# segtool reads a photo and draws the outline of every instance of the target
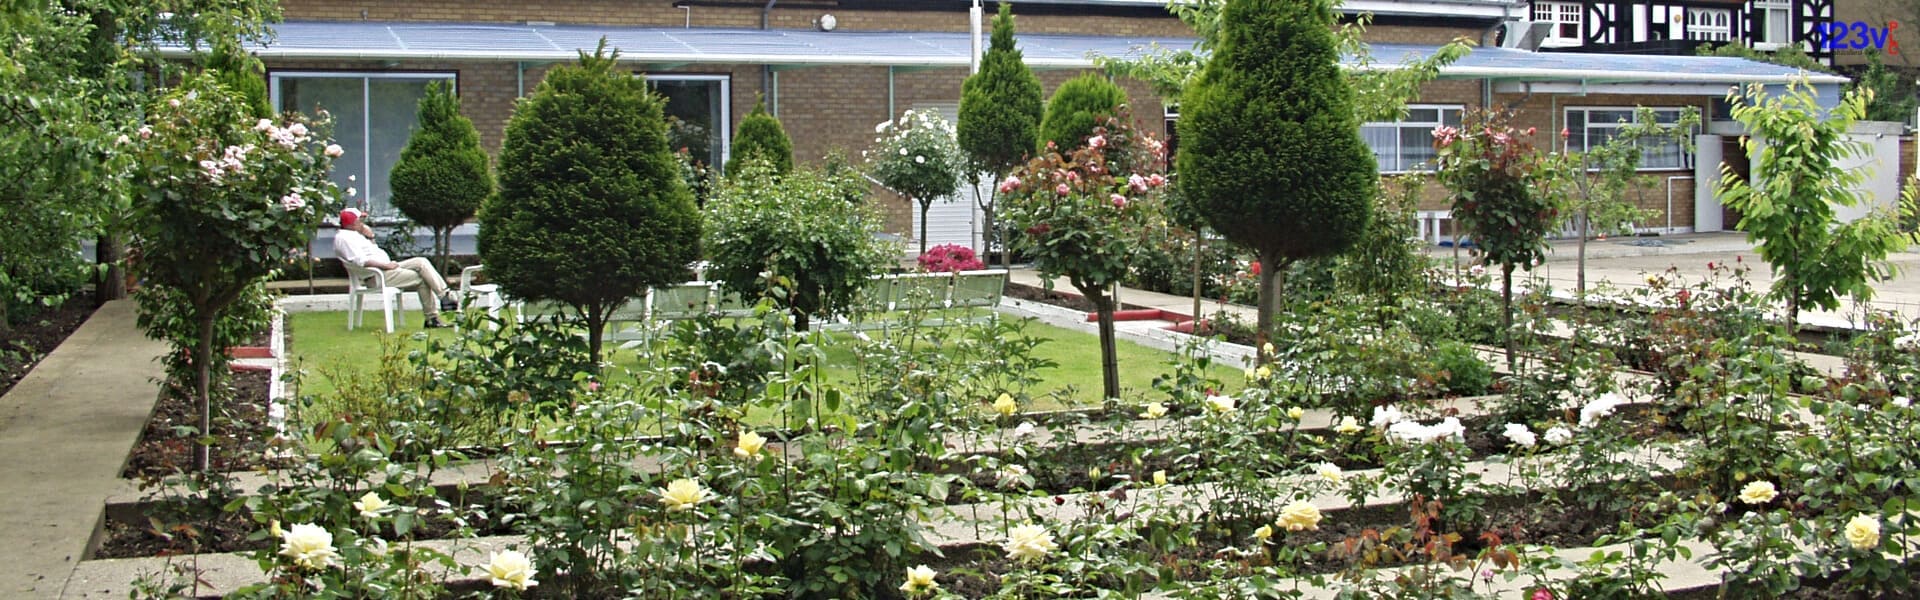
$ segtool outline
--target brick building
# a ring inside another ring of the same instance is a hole
[[[375,214],[387,209],[386,173],[410,134],[416,101],[430,80],[453,80],[487,150],[496,153],[515,99],[531,91],[551,65],[570,60],[604,36],[636,74],[654,82],[678,120],[674,143],[718,163],[727,156],[734,123],[762,96],[793,137],[797,160],[816,163],[834,150],[856,158],[870,141],[874,125],[915,107],[953,111],[973,57],[974,38],[968,0],[282,0],[285,22],[276,26],[276,40],[255,50],[268,65],[272,101],[283,110],[329,109],[336,121],[336,138],[355,157],[337,168],[337,178],[357,177]],[[1779,85],[1802,75],[1782,67],[1731,58],[1551,53],[1499,46],[1502,32],[1529,13],[1526,2],[1514,0],[1349,0],[1344,11],[1375,15],[1366,37],[1374,46],[1375,68],[1392,65],[1461,36],[1483,45],[1427,87],[1404,121],[1367,124],[1363,132],[1386,175],[1416,170],[1431,156],[1430,131],[1437,125],[1456,122],[1464,109],[1494,103],[1518,105],[1525,123],[1550,133],[1568,127],[1572,149],[1603,140],[1636,105],[1660,107],[1663,117],[1691,105],[1711,119],[1725,117],[1716,102],[1733,83],[1759,82]],[[1164,9],[1164,0],[1027,0],[1014,2],[1020,47],[1048,90],[1092,66],[1092,55],[1124,56],[1151,45],[1188,48],[1192,33]],[[1642,190],[1641,203],[1664,214],[1642,227],[1667,231],[1695,230],[1697,213],[1718,212],[1701,179],[1718,171],[1677,147],[1648,149],[1646,174],[1656,183]],[[935,204],[933,241],[968,243],[979,233],[970,201]],[[1155,127],[1178,118],[1140,82],[1125,81],[1137,117]],[[912,235],[913,207],[882,192],[890,231]],[[1814,82],[1829,99],[1837,97],[1840,78],[1815,75]],[[315,249],[324,256],[328,247],[324,234]],[[471,243],[462,231],[455,250]],[[1426,208],[1441,208],[1437,192]]]

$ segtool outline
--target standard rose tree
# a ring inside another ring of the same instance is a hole
[[[885,187],[906,197],[920,206],[920,254],[927,251],[927,215],[934,199],[951,196],[958,188],[963,157],[956,141],[956,134],[951,124],[932,111],[907,111],[899,120],[882,123],[876,127],[875,147],[866,154],[871,174]]]

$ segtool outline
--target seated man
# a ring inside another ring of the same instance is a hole
[[[447,326],[438,318],[439,310],[452,310],[458,303],[449,293],[446,282],[428,259],[420,257],[409,258],[399,262],[393,262],[388,254],[373,241],[374,234],[363,212],[354,208],[346,208],[340,214],[340,228],[334,239],[334,252],[340,259],[365,268],[382,270],[385,274],[387,285],[403,289],[416,285],[425,316],[425,327],[434,328]]]

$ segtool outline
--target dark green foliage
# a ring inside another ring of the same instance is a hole
[[[606,55],[604,42],[593,55],[582,54],[578,64],[555,67],[531,96],[521,102],[508,124],[500,156],[499,191],[482,206],[477,248],[491,278],[508,295],[522,300],[559,302],[572,308],[590,329],[590,357],[598,364],[603,325],[613,310],[642,295],[647,288],[682,281],[687,264],[699,257],[700,217],[666,142],[667,130],[661,99],[650,93],[643,79],[615,69],[617,54]]]
[[[811,316],[841,313],[853,303],[860,288],[896,254],[874,237],[879,219],[865,205],[846,201],[847,178],[857,181],[858,173],[844,169],[837,179],[803,169],[775,178],[770,164],[749,158],[736,173],[725,179],[708,206],[706,245],[711,257],[710,277],[750,301],[766,296],[795,315],[797,329],[806,330]]]
[[[460,102],[446,82],[436,82],[429,85],[419,105],[416,129],[390,174],[393,205],[411,220],[432,230],[434,234],[434,250],[438,266],[445,270],[451,230],[472,217],[494,189],[487,156],[480,146],[477,132],[470,120],[460,113]]]
[[[1002,2],[994,22],[991,44],[982,57],[980,71],[965,80],[957,115],[957,138],[961,147],[979,167],[998,173],[1019,165],[1038,144],[1039,126],[1044,114],[1041,85],[1038,79],[1024,63],[1022,53],[1015,47],[1013,18],[1009,4]]]
[[[1118,114],[1117,109],[1129,101],[1125,92],[1104,75],[1088,73],[1063,83],[1047,103],[1045,115],[1040,125],[1039,149],[1044,153],[1048,144],[1052,144],[1063,153],[1082,145],[1104,119]]]
[[[1913,80],[1887,67],[1878,51],[1869,51],[1869,66],[1855,81],[1851,89],[1858,91],[1867,89],[1872,94],[1868,101],[1866,120],[1880,121],[1908,122],[1914,119],[1916,107],[1920,102],[1916,97],[1916,86]]]
[[[1267,332],[1279,303],[1280,275],[1295,260],[1341,253],[1359,240],[1369,220],[1370,199],[1378,183],[1373,156],[1359,135],[1359,123],[1353,111],[1353,90],[1340,70],[1332,27],[1335,13],[1327,0],[1231,0],[1224,9],[1218,49],[1182,100],[1181,145],[1178,157],[1179,190],[1206,215],[1210,226],[1233,242],[1254,249],[1267,269],[1262,272],[1259,331]]]
[[[725,174],[732,175],[751,157],[769,162],[776,174],[783,175],[791,171],[793,166],[793,156],[792,143],[778,119],[767,112],[763,100],[756,103],[753,109],[741,122],[734,140],[732,155],[725,168]]]
[[[1433,349],[1433,359],[1438,371],[1444,375],[1444,386],[1447,393],[1457,396],[1482,396],[1492,389],[1495,374],[1492,366],[1480,359],[1473,347],[1462,342],[1446,341]]]
[[[263,63],[240,48],[236,40],[230,40],[217,45],[204,61],[205,68],[213,73],[218,82],[241,99],[249,115],[255,118],[267,118],[273,115],[269,99]]]

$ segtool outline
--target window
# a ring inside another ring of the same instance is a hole
[[[1442,126],[1460,126],[1463,106],[1414,105],[1410,107],[1405,118],[1401,121],[1366,123],[1361,128],[1362,137],[1373,151],[1380,173],[1390,173],[1430,170],[1436,154],[1433,144],[1433,129]]]
[[[396,214],[390,203],[389,174],[415,127],[419,100],[424,97],[427,84],[434,81],[455,81],[454,73],[282,72],[270,74],[272,104],[282,111],[298,111],[311,115],[325,109],[332,117],[332,139],[346,150],[346,154],[334,163],[332,178],[343,190],[353,186],[365,200],[368,212],[377,216],[390,216]]]
[[[723,167],[729,155],[731,134],[730,77],[725,75],[648,74],[645,79],[666,99],[665,114],[669,122],[669,145],[675,151],[686,150],[697,159],[712,167]]]
[[[1532,20],[1536,22],[1553,23],[1543,45],[1552,46],[1576,46],[1582,44],[1582,5],[1576,2],[1535,1],[1532,10]]]
[[[1753,35],[1755,44],[1791,44],[1791,0],[1753,0],[1753,14],[1755,19]]]
[[[1731,25],[1732,15],[1730,9],[1696,8],[1687,8],[1687,39],[1709,41],[1732,41]]]
[[[1566,127],[1569,133],[1566,143],[1568,151],[1584,152],[1592,147],[1603,145],[1615,135],[1624,124],[1635,119],[1636,108],[1571,108],[1566,111]],[[1642,170],[1674,170],[1691,168],[1691,158],[1677,141],[1665,138],[1655,139],[1642,139]],[[1654,108],[1654,117],[1657,123],[1666,124],[1677,123],[1684,109],[1678,108]]]

